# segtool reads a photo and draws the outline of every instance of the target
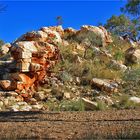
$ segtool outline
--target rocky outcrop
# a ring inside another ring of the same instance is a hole
[[[0,66],[0,89],[4,91],[13,91],[19,94],[22,99],[27,101],[27,97],[31,97],[34,96],[40,98],[39,100],[44,100],[47,98],[40,95],[40,96],[35,96],[35,94],[39,85],[44,84],[47,76],[51,67],[53,67],[58,61],[61,56],[59,52],[59,45],[70,44],[69,40],[72,39],[76,45],[75,49],[84,53],[85,49],[84,44],[86,39],[92,45],[96,48],[105,46],[112,41],[110,34],[106,30],[106,29],[100,26],[99,27],[89,26],[86,25],[81,27],[78,31],[72,28],[64,29],[60,26],[48,27],[43,27],[36,31],[27,32],[21,36],[12,43],[8,43],[2,46],[0,51],[4,58],[0,58],[1,65]],[[103,57],[112,58],[108,53],[99,51],[98,53]],[[78,55],[75,55],[77,63],[82,61]],[[65,95],[66,98],[70,98],[69,95]]]
[[[89,25],[85,25],[83,26],[82,26],[80,30],[76,30],[72,28],[68,28],[64,30],[64,34],[63,38],[65,39],[69,39],[77,42],[81,44],[85,44],[90,46],[90,45],[98,47],[104,47],[113,42],[113,41],[109,32],[107,32],[107,31],[104,27],[100,26],[98,27]]]
[[[59,50],[57,45],[62,42],[62,40],[58,32],[54,31],[57,29],[51,29],[48,27],[44,27],[39,30],[40,31],[35,31],[29,32],[23,35],[14,42],[11,44],[6,44],[2,47],[1,52],[4,54],[10,53],[13,59],[10,63],[6,65],[5,69],[1,75],[0,86],[2,90],[7,91],[15,90],[17,92],[21,94],[27,92],[28,90],[28,93],[33,92],[41,82],[43,82],[44,77],[46,76],[49,69],[51,67],[56,63],[59,57]],[[4,66],[4,65],[0,66],[3,70]]]

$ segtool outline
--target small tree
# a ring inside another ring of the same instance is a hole
[[[57,25],[62,25],[63,24],[63,20],[62,16],[58,16],[56,17]]]
[[[140,39],[140,0],[127,0],[127,2],[125,6],[121,8],[121,11],[125,13],[127,13],[133,16],[134,19],[131,21],[135,24],[136,28],[136,29],[138,33],[137,37],[138,35]]]
[[[132,15],[135,16],[136,16],[140,15],[140,0],[127,0],[127,2],[125,6],[121,8],[121,11]]]
[[[110,19],[108,19],[106,24],[105,25],[106,28],[112,33],[118,35],[122,35],[127,34],[129,35],[131,39],[136,39],[136,38],[138,35],[139,31],[139,27],[140,23],[139,21],[134,19],[135,20],[132,20],[128,17],[122,14],[123,15],[117,16],[113,15]]]
[[[0,40],[0,46],[4,45],[4,41],[2,40]]]

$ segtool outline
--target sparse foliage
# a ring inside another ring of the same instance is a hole
[[[128,13],[134,16],[140,15],[140,0],[127,0],[127,4],[123,7],[121,9],[122,12]]]
[[[0,40],[0,45],[1,47],[4,43],[4,41],[2,40]]]
[[[128,17],[122,14],[123,15],[117,16],[113,15],[110,19],[108,19],[106,24],[105,25],[106,28],[112,33],[118,35],[122,35],[127,34],[131,37],[129,38],[136,38],[136,37],[138,34],[139,28],[139,24],[140,24],[138,20],[132,20]]]
[[[58,16],[56,17],[57,25],[62,25],[63,24],[63,20],[62,16]]]

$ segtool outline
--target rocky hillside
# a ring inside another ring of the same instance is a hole
[[[47,27],[43,27],[37,31],[28,32],[20,37],[18,39],[11,43],[4,44],[0,49],[1,56],[0,61],[0,110],[20,111],[41,110],[58,111],[56,110],[67,111],[97,110],[113,109],[136,108],[140,108],[140,96],[139,92],[140,76],[140,69],[139,65],[140,59],[140,45],[136,42],[130,41],[128,37],[124,36],[122,37],[111,35],[104,27],[100,26],[99,27],[84,25],[79,31],[72,28],[63,29],[61,26]]]

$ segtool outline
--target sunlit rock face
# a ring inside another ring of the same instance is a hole
[[[71,27],[64,30],[63,38],[67,40],[68,39],[75,41],[81,44],[91,45],[93,46],[100,47],[104,47],[113,42],[112,38],[109,32],[107,32],[107,31],[104,27],[100,26],[99,27],[95,26],[87,25],[83,25],[80,30],[76,30],[72,28]]]
[[[1,89],[7,91],[15,90],[19,93],[22,93],[23,89],[25,91],[33,92],[31,91],[35,90],[39,83],[43,81],[43,79],[47,74],[48,69],[56,63],[59,57],[59,53],[58,44],[62,42],[60,35],[56,30],[58,28],[52,28],[44,27],[37,31],[28,32],[20,37],[14,42],[10,44],[6,44],[2,47],[1,51],[3,55],[9,53],[10,53],[13,60],[10,62],[5,61],[5,69],[6,69],[10,70],[8,72],[4,70],[3,74],[0,77],[1,77],[0,84]],[[13,67],[12,69],[11,67],[11,63]]]
[[[93,26],[83,25],[85,26],[82,26],[80,30],[76,33],[76,39],[80,41],[82,43],[83,43],[99,47],[104,47],[108,45],[108,44],[113,42],[111,37],[110,35],[104,27],[100,26],[99,27]]]

